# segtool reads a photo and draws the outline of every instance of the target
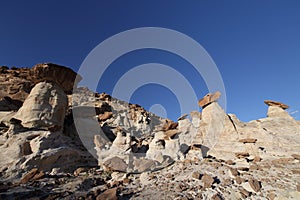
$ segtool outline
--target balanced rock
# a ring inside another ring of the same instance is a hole
[[[72,69],[62,66],[56,64],[48,63],[44,63],[42,64],[38,64],[33,67],[30,72],[33,78],[36,83],[43,81],[49,81],[53,82],[57,84],[67,93],[71,93],[75,85],[76,87],[78,83],[82,78],[78,75]]]
[[[265,100],[264,103],[269,106],[268,109],[268,111],[267,116],[270,117],[277,117],[290,118],[292,117],[288,114],[289,113],[284,110],[290,107],[289,106],[285,104],[278,102],[270,100]]]
[[[271,100],[265,100],[264,103],[269,106],[275,106],[279,107],[283,109],[288,109],[289,107],[289,106],[280,102],[278,102]]]
[[[218,90],[217,92],[216,92],[212,94],[210,93],[205,96],[201,99],[200,99],[198,103],[200,107],[201,106],[203,108],[204,108],[208,105],[213,102],[215,102],[220,98],[221,94]]]
[[[51,128],[55,127],[61,129],[63,126],[66,109],[68,104],[67,97],[63,90],[55,84],[45,82],[41,82],[34,87],[22,106],[14,117],[15,118],[22,121],[22,126],[29,128]]]

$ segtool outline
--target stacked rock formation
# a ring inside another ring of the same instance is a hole
[[[275,199],[300,198],[300,123],[286,112],[288,106],[282,103],[270,100],[264,101],[268,106],[268,117],[243,123],[235,115],[226,113],[218,104],[220,92],[209,94],[197,102],[203,111],[194,111],[179,118],[176,122],[156,116],[136,104],[131,104],[116,99],[105,93],[95,93],[86,88],[77,88],[77,84],[82,78],[69,68],[49,63],[36,65],[32,68],[12,69],[0,67],[0,199],[14,199],[38,197],[44,199],[131,199],[245,199]]]
[[[0,79],[0,98],[3,98],[4,96],[9,97],[13,99],[22,101],[22,102],[26,99],[30,92],[33,87],[38,83],[44,81],[50,81],[57,84],[65,93],[70,94],[73,89],[74,85],[76,89],[77,84],[82,78],[69,68],[62,66],[50,63],[45,63],[43,64],[38,64],[30,68],[15,68],[10,69],[2,66],[0,69],[1,74]]]
[[[68,68],[52,64],[38,64],[31,69],[27,68],[21,69],[13,69],[9,70],[5,68],[0,77],[3,80],[1,94],[9,96],[3,96],[1,101],[0,120],[0,164],[0,172],[2,179],[11,179],[15,177],[19,177],[25,172],[35,167],[45,171],[51,171],[57,169],[61,171],[67,170],[73,170],[79,165],[83,163],[86,165],[96,165],[95,159],[86,151],[81,143],[68,137],[63,133],[64,127],[64,123],[68,108],[68,99],[66,93],[70,93],[76,84],[75,79],[77,74]],[[10,88],[15,88],[14,93]]]

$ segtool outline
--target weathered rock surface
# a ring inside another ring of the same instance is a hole
[[[206,96],[199,100],[198,105],[199,103],[199,106],[203,108],[213,102],[216,102],[219,98],[221,95],[222,94],[218,91],[212,94],[210,94],[210,93],[206,95]]]
[[[63,134],[64,124],[68,107],[68,100],[63,88],[68,81],[66,80],[58,85],[57,81],[58,73],[65,74],[65,71],[72,71],[65,78],[77,74],[71,70],[57,65],[53,68],[51,64],[45,68],[52,68],[41,72],[38,68],[46,66],[42,65],[37,66],[32,69],[19,69],[7,70],[4,74],[0,74],[0,79],[5,80],[1,92],[9,95],[3,97],[0,103],[0,170],[1,180],[8,180],[20,177],[29,169],[36,168],[45,172],[51,172],[54,168],[57,171],[69,171],[81,165],[91,166],[96,164],[96,160],[87,152],[78,138],[71,138]],[[12,95],[10,95],[10,89],[15,83],[22,86]],[[36,178],[30,176],[30,174],[24,177],[23,182],[29,181],[31,178],[35,179],[42,176],[38,173]],[[28,87],[24,89],[23,84]],[[10,97],[17,97],[15,100]],[[23,80],[28,78],[28,82]],[[70,85],[72,80],[68,80]],[[37,82],[36,86],[32,86]],[[26,98],[24,102],[21,101]]]
[[[116,157],[113,157],[105,161],[103,164],[107,169],[108,171],[112,170],[113,171],[117,171],[126,172],[127,168],[128,165],[126,164],[124,160],[120,158],[115,156]]]
[[[264,103],[269,106],[274,106],[279,107],[283,109],[288,109],[289,107],[289,106],[280,102],[278,102],[271,100],[265,100]]]
[[[199,101],[203,112],[193,111],[189,114],[179,118],[177,122],[161,118],[147,111],[137,104],[130,104],[116,99],[105,93],[100,94],[90,91],[86,88],[78,88],[71,94],[76,73],[58,65],[50,64],[40,64],[31,69],[10,69],[0,66],[0,86],[1,90],[0,109],[0,199],[28,199],[32,198],[51,199],[241,199],[299,199],[300,161],[300,123],[291,117],[285,110],[289,106],[275,101],[265,101],[269,107],[267,117],[245,123],[232,114],[226,114],[217,102],[221,93],[209,94]]]
[[[76,89],[77,83],[82,79],[79,75],[69,68],[62,66],[50,63],[45,63],[43,64],[38,64],[30,68],[12,68],[14,69],[3,68],[0,71],[0,99],[6,96],[12,98],[10,99],[18,100],[23,102],[27,97],[32,89],[37,83],[46,81],[55,83],[61,87],[67,94],[71,94],[74,86]]]
[[[33,67],[30,71],[30,75],[32,76],[32,80],[36,83],[44,81],[48,81],[53,82],[60,86],[65,92],[69,94],[72,93],[73,88],[77,88],[76,87],[78,83],[82,78],[79,75],[69,68],[55,64],[49,63],[45,63],[41,64],[38,64]]]
[[[83,147],[80,147],[80,143],[76,142],[66,136],[59,133],[52,133],[48,131],[29,131],[10,136],[3,145],[0,146],[0,157],[1,161],[0,172],[3,179],[8,179],[19,176],[28,170],[33,167],[37,167],[41,170],[48,171],[48,172],[57,167],[61,171],[71,171],[84,163],[88,166],[96,164],[92,157],[85,151]]]
[[[29,128],[48,128],[58,130],[62,130],[68,104],[68,100],[66,95],[62,89],[55,84],[45,82],[41,82],[36,85],[33,89],[25,101],[23,105],[14,117],[15,118],[22,121],[21,122],[23,126]]]
[[[300,127],[296,120],[291,117],[284,109],[277,105],[273,106],[273,103],[269,106],[268,117],[263,119],[255,120],[246,123],[239,121],[234,115],[226,115],[222,109],[216,103],[212,103],[202,110],[202,117],[200,129],[204,129],[202,133],[212,133],[209,138],[214,138],[215,144],[208,152],[209,155],[226,160],[235,159],[234,157],[242,152],[247,156],[238,156],[238,158],[242,158],[249,159],[249,157],[258,157],[263,159],[267,159],[283,157],[290,157],[296,150],[300,149],[300,144],[295,141],[300,141]],[[239,161],[241,166],[247,166],[246,162]],[[270,109],[278,110],[270,115]],[[208,127],[205,130],[204,127]],[[214,137],[216,135],[219,137]]]

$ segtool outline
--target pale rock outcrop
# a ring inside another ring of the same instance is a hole
[[[69,69],[61,66],[49,64],[36,65],[33,69],[12,69],[3,74],[0,74],[0,79],[4,81],[0,84],[2,95],[4,95],[0,104],[2,106],[0,114],[0,171],[1,179],[6,180],[13,179],[20,176],[25,172],[31,168],[36,167],[48,173],[54,169],[63,172],[71,171],[83,164],[87,166],[95,165],[96,161],[86,150],[79,139],[75,137],[71,138],[62,132],[64,125],[65,117],[68,107],[68,100],[65,92],[72,92],[74,80],[69,80],[76,77],[76,73]]]
[[[68,137],[57,132],[53,133],[49,131],[28,131],[18,134],[10,135],[3,145],[0,145],[0,173],[3,179],[8,179],[20,176],[23,173],[35,166],[36,166],[41,170],[50,172],[54,168],[59,168],[60,171],[71,171],[75,169],[83,163],[86,165],[96,165],[95,160],[87,153],[79,142],[74,141]]]
[[[80,139],[88,151],[96,158],[97,158],[97,156],[95,148],[95,144],[97,144],[100,148],[104,148],[104,146],[110,144],[110,141],[101,129],[96,112],[101,110],[106,110],[101,107],[97,107],[89,105],[77,105],[79,106],[75,106],[72,108],[73,124],[74,122],[75,129],[78,134]]]
[[[15,118],[21,120],[23,126],[29,128],[44,128],[58,130],[62,130],[63,126],[65,115],[68,103],[67,101],[67,97],[63,90],[54,83],[41,82],[36,85],[32,90],[30,94],[26,100],[23,105],[14,117]]]
[[[149,145],[149,150],[147,151],[146,158],[147,158],[159,161],[161,164],[166,158],[174,160],[178,160],[183,159],[183,154],[180,150],[180,145],[179,138],[173,139],[169,139],[165,140],[165,133],[162,131],[156,133],[153,139]]]
[[[264,159],[271,159],[276,157],[278,158],[283,156],[287,157],[300,150],[300,146],[298,142],[300,139],[300,127],[296,120],[291,117],[285,110],[288,106],[277,102],[271,101],[273,102],[268,102],[269,108],[267,118],[256,120],[246,123],[240,121],[233,115],[226,115],[220,108],[217,103],[212,103],[205,108],[202,113],[202,118],[200,128],[202,132],[208,134],[207,136],[203,134],[204,137],[215,138],[215,145],[211,146],[208,154],[220,159],[228,160],[233,159],[238,159],[234,156],[241,153],[248,154],[247,159],[257,157]],[[246,160],[240,157],[238,163],[242,166],[248,166]]]
[[[146,166],[151,166],[151,169],[159,168],[161,163],[158,163],[157,160],[146,159],[146,152],[148,152],[150,148],[150,144],[155,134],[162,128],[165,123],[163,119],[148,112],[143,108],[136,104],[130,104],[111,97],[105,93],[94,95],[86,90],[80,88],[72,97],[72,103],[79,107],[86,106],[90,106],[91,109],[96,108],[96,110],[100,108],[100,112],[93,112],[94,116],[91,115],[82,120],[83,112],[75,112],[73,107],[73,115],[76,126],[79,125],[79,129],[77,129],[81,138],[85,138],[83,142],[88,148],[90,152],[98,158],[98,162],[100,166],[104,166],[104,163],[109,160],[114,163],[113,157],[117,157],[123,160],[128,165],[127,172],[137,172],[142,173],[139,170],[143,169],[148,170]],[[174,130],[176,127],[176,123],[170,123],[168,129]],[[105,109],[101,109],[104,104],[110,108],[109,110]],[[171,132],[170,135],[164,135],[164,137],[172,137]],[[147,163],[141,166],[138,162]],[[85,121],[91,125],[85,126]],[[166,160],[162,158],[159,160],[163,162]],[[93,146],[96,150],[91,150]]]
[[[281,108],[282,107],[274,106],[269,106],[268,108],[267,117],[271,117],[288,118],[292,119],[292,118],[288,113],[288,112]]]
[[[267,117],[274,117],[285,118],[289,118],[291,120],[293,119],[289,114],[287,111],[284,111],[289,108],[289,106],[280,102],[275,101],[271,100],[265,100],[264,103],[269,106],[268,108]]]
[[[210,149],[210,153],[214,152],[219,150],[217,149],[222,149],[226,148],[231,149],[231,142],[238,140],[238,134],[236,130],[234,125],[227,114],[224,111],[218,104],[217,102],[213,102],[205,107],[202,112],[202,117],[199,128],[202,134],[202,141],[203,139],[202,145],[207,148],[206,150]]]
[[[190,113],[191,121],[193,125],[193,126],[198,128],[200,125],[200,123],[202,116],[201,112],[197,111],[191,111]]]
[[[104,151],[102,151],[101,154],[98,154],[99,161],[101,164],[101,160],[105,161],[106,160],[110,157],[115,156],[117,156],[125,160],[127,160],[129,159],[129,155],[131,152],[131,138],[129,134],[124,132],[121,130],[120,129],[117,133],[117,135],[109,149],[110,150]],[[128,165],[128,162],[127,163]]]

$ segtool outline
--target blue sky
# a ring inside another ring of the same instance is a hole
[[[0,65],[24,67],[30,67],[37,63],[50,62],[72,67],[76,72],[90,51],[103,41],[113,35],[129,29],[141,27],[162,27],[171,29],[184,33],[202,45],[210,55],[216,64],[222,76],[225,85],[227,98],[227,112],[236,114],[241,120],[245,121],[265,117],[267,109],[262,100],[269,99],[280,101],[289,105],[289,110],[295,118],[300,119],[300,94],[299,90],[300,82],[300,1],[295,0],[283,1],[258,0],[246,1],[217,1],[213,0],[205,1],[108,1],[13,1],[0,1]],[[122,56],[113,63],[104,74],[98,87],[99,92],[104,91],[110,93],[116,82],[121,75],[133,67],[145,63],[157,62],[171,66],[183,74],[191,83],[199,98],[205,95],[208,91],[201,77],[194,72],[189,64],[175,55],[158,50],[147,49],[128,53]],[[164,106],[170,118],[175,119],[179,117],[178,99],[165,87],[153,84],[140,87],[131,98],[132,102],[138,103],[149,109],[154,104],[160,104]]]

